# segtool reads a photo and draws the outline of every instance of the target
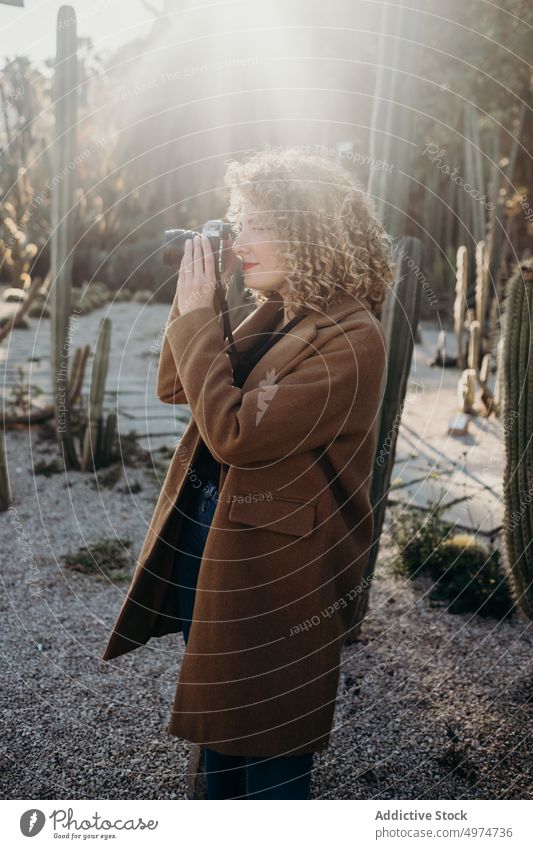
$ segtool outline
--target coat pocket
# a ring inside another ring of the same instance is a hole
[[[316,503],[298,499],[274,497],[270,500],[259,500],[258,496],[265,497],[262,493],[237,490],[231,504],[229,512],[229,519],[233,522],[293,536],[301,537],[309,535],[314,529],[316,522]]]

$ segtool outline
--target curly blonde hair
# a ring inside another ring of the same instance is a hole
[[[327,312],[328,307],[345,291],[367,299],[373,312],[378,313],[395,274],[391,251],[391,241],[376,216],[372,200],[348,171],[324,157],[288,150],[281,152],[259,152],[243,163],[229,162],[224,181],[231,189],[227,218],[232,224],[237,222],[244,202],[261,212],[262,225],[273,229],[277,236],[277,251],[286,270],[283,297],[290,310],[309,307]],[[266,300],[270,293],[254,292],[256,304]]]

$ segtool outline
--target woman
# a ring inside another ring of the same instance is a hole
[[[327,747],[334,715],[342,645],[351,623],[372,536],[369,484],[374,460],[385,353],[384,335],[376,316],[392,278],[391,247],[367,197],[348,172],[322,158],[289,153],[257,154],[243,164],[231,163],[225,178],[232,191],[228,216],[239,230],[232,251],[242,260],[246,286],[254,292],[258,306],[233,332],[239,360],[228,350],[214,297],[214,260],[208,242],[199,238],[187,245],[164,338],[158,373],[158,398],[169,404],[189,404],[193,415],[173,457],[132,581],[103,657],[106,661],[166,633],[183,631],[186,644],[168,732],[204,746],[208,798],[308,798],[313,754]]]

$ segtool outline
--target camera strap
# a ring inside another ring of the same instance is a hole
[[[215,294],[221,311],[223,324],[223,338],[228,341],[230,352],[236,357],[238,357],[238,353],[235,346],[228,310],[228,306],[223,285],[220,276],[219,264],[215,262],[215,269],[216,283]]]

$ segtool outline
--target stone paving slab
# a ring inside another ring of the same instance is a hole
[[[442,513],[444,519],[455,522],[461,527],[492,535],[501,527],[501,500],[485,490],[465,485],[462,478],[450,479],[446,481],[428,478],[424,481],[419,481],[400,490],[392,488],[389,497],[389,502],[426,509],[431,502],[435,503],[441,498],[444,505],[468,496],[468,500],[461,503],[457,503]]]
[[[439,329],[427,323],[421,323],[421,344],[415,345],[408,389],[398,436],[396,458],[392,478],[393,483],[398,480],[408,485],[391,490],[390,501],[425,508],[443,492],[445,504],[470,493],[475,497],[465,504],[458,504],[444,513],[444,517],[474,531],[493,533],[501,526],[503,519],[502,486],[504,463],[503,428],[501,421],[492,417],[485,419],[481,414],[469,416],[469,432],[463,437],[450,436],[447,432],[449,421],[458,411],[457,384],[460,374],[459,369],[445,369],[427,365],[435,353]]]

